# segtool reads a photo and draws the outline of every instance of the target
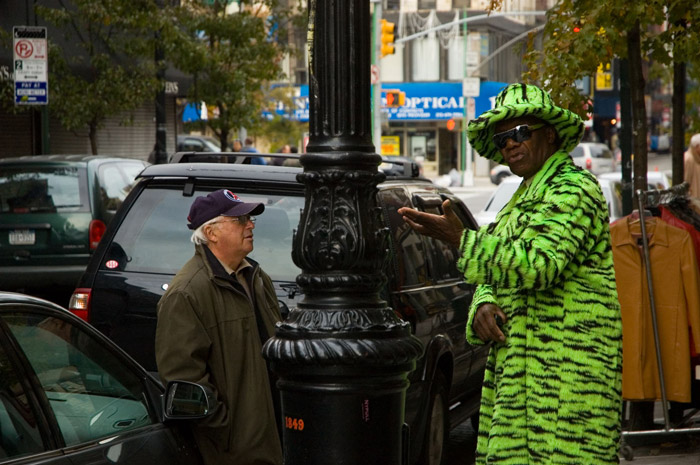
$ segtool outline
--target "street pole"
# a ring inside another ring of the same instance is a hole
[[[157,69],[157,76],[160,86],[156,96],[155,114],[156,126],[155,161],[156,164],[162,164],[167,163],[167,138],[165,100],[165,77],[164,52],[161,43],[160,30],[156,34],[155,62]],[[163,0],[157,0],[157,5],[161,10],[164,7]]]
[[[463,164],[462,166],[464,170],[462,182],[462,186],[474,186],[474,175],[472,167],[473,163],[471,151],[468,144],[467,134],[468,114],[468,100],[469,98],[464,91],[464,84],[462,95],[463,93],[464,106],[462,126],[462,156]],[[463,81],[468,77],[467,68],[468,36],[467,21],[467,10],[465,7],[464,14],[463,30],[464,40],[464,56]]]
[[[389,245],[389,237],[377,199],[377,185],[385,176],[377,170],[381,160],[372,143],[370,109],[370,25],[369,0],[309,1],[309,61],[310,135],[307,152],[299,158],[304,170],[297,179],[305,185],[305,204],[294,239],[292,257],[302,271],[296,280],[305,295],[262,349],[279,379],[277,383],[281,393],[284,459],[286,465],[400,465],[405,444],[404,413],[408,373],[414,369],[416,359],[422,352],[422,345],[411,333],[409,323],[400,320],[379,294],[387,281],[383,269]]]
[[[621,154],[622,198],[622,215],[629,215],[633,209],[632,159],[631,161],[632,147],[632,107],[629,77],[629,63],[627,59],[618,59],[620,82],[620,95],[621,123],[620,138],[619,136]]]
[[[374,146],[377,153],[381,153],[381,126],[382,122],[381,113],[381,69],[380,65],[381,55],[381,28],[380,24],[382,17],[382,0],[371,0],[374,6],[373,19],[373,46],[372,62],[379,70],[376,76],[376,81],[372,85],[373,131],[372,133]]]

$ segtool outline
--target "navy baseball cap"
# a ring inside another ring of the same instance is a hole
[[[226,189],[221,189],[204,196],[197,197],[192,204],[188,217],[188,228],[192,230],[196,229],[206,222],[219,216],[231,216],[258,215],[264,212],[264,203],[243,202],[236,194]]]

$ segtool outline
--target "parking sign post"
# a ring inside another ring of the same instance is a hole
[[[13,58],[15,86],[15,105],[48,105],[48,57],[47,34],[45,27],[31,26],[14,26],[13,31]]]

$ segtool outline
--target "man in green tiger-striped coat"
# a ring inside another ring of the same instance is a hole
[[[574,164],[568,152],[578,144],[585,127],[578,116],[554,105],[549,94],[534,86],[512,83],[497,96],[494,108],[468,124],[469,143],[484,157],[509,166],[512,172],[525,179],[493,223],[476,230],[465,230],[447,200],[443,205],[444,215],[438,216],[406,208],[398,210],[409,224],[419,232],[450,242],[461,248],[458,265],[467,282],[478,285],[470,310],[466,338],[472,345],[494,341],[489,354],[483,386],[476,463],[504,465],[548,464],[595,465],[619,463],[618,455],[621,421],[622,326],[614,273],[607,206],[595,177]]]

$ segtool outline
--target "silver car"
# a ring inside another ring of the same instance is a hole
[[[500,211],[508,202],[516,191],[523,179],[517,176],[510,176],[503,179],[496,190],[492,194],[483,210],[478,213],[475,217],[479,226],[482,226],[493,222]],[[622,216],[621,182],[615,180],[598,178],[599,183],[607,204],[609,211],[610,222],[617,220]]]
[[[575,163],[596,175],[607,172],[615,171],[616,166],[615,157],[607,145],[602,143],[586,142],[582,142],[570,152],[574,162]]]

